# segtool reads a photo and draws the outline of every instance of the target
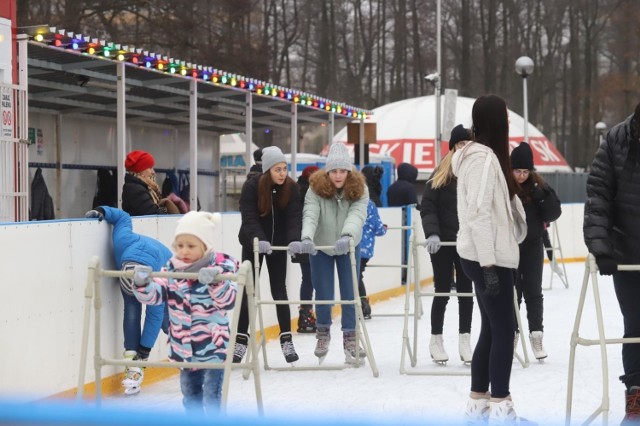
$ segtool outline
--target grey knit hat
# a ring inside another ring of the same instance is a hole
[[[286,163],[286,159],[280,148],[274,146],[270,146],[262,149],[262,167],[263,173],[266,173],[275,165],[282,162]]]
[[[329,153],[326,160],[325,171],[327,172],[338,169],[343,169],[348,171],[352,171],[353,165],[352,160],[350,155],[348,149],[345,144],[341,143],[333,143],[330,147]]]

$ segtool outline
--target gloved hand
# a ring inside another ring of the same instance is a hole
[[[291,256],[295,257],[296,254],[301,254],[302,252],[302,243],[299,241],[293,241],[289,243],[288,247],[288,251]]]
[[[533,201],[537,203],[543,201],[546,195],[545,191],[544,190],[540,185],[536,184],[532,190],[531,195]]]
[[[565,276],[564,275],[563,271],[559,264],[557,263],[552,263],[552,271],[561,277]]]
[[[434,254],[438,252],[441,246],[441,241],[439,236],[435,234],[433,234],[427,238],[425,242],[425,246],[429,254]]]
[[[498,276],[496,272],[495,267],[492,266],[488,267],[482,267],[483,276],[485,284],[485,289],[484,294],[490,297],[496,297],[500,292],[500,285]]]
[[[314,255],[318,252],[316,251],[314,242],[310,239],[306,238],[307,239],[304,239],[300,242],[301,246],[301,253],[306,254]]]
[[[97,218],[100,223],[104,218],[104,213],[103,209],[102,209],[98,207],[98,208],[89,211],[85,213],[85,218]]]
[[[600,275],[611,275],[617,271],[618,264],[617,264],[616,260],[610,257],[606,256],[600,256],[596,257],[596,261],[599,271]]]
[[[150,274],[152,273],[152,268],[148,266],[144,265],[136,265],[133,269],[134,272],[133,277],[133,282],[136,286],[141,287],[145,286],[151,282],[151,278]]]
[[[221,266],[214,266],[210,267],[201,268],[198,273],[198,281],[204,284],[214,284],[220,282],[220,280],[216,280],[216,276],[225,272]]]
[[[347,236],[343,236],[335,242],[335,251],[336,255],[343,255],[349,252],[349,242],[351,237]]]
[[[259,253],[264,254],[271,254],[272,252],[272,250],[271,245],[269,241],[261,241],[263,240],[259,241]]]

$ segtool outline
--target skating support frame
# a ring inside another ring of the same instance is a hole
[[[251,263],[247,261],[242,263],[237,274],[222,274],[217,277],[222,280],[231,280],[237,283],[236,309],[234,309],[230,326],[231,336],[226,359],[224,363],[164,362],[138,361],[103,358],[101,354],[101,309],[102,305],[101,292],[101,285],[103,278],[108,277],[119,278],[124,277],[132,279],[134,271],[104,270],[100,267],[100,261],[98,257],[93,257],[89,264],[87,283],[85,289],[85,300],[78,386],[77,402],[83,402],[86,367],[88,353],[89,333],[91,318],[91,307],[92,301],[94,308],[94,361],[96,392],[96,405],[100,407],[102,394],[101,385],[102,378],[101,371],[102,367],[106,365],[123,366],[173,368],[224,369],[224,376],[220,411],[226,412],[231,374],[231,370],[240,369],[253,373],[257,405],[259,416],[263,415],[263,405],[260,378],[260,370],[256,355],[250,358],[253,361],[233,364],[232,361],[237,332],[237,326],[241,304],[245,287],[248,296],[250,318],[255,317],[254,306],[251,299],[253,292],[253,278],[251,272]],[[184,279],[198,279],[198,273],[170,272],[152,272],[151,277],[177,278]],[[257,347],[254,340],[249,346],[249,354],[257,354]],[[255,334],[255,329],[250,330]]]
[[[592,414],[582,424],[591,424],[600,414],[604,425],[608,423],[609,399],[608,360],[607,356],[606,345],[615,344],[640,343],[640,338],[623,338],[607,339],[605,335],[603,316],[597,276],[598,268],[593,255],[589,254],[586,261],[582,287],[579,299],[576,316],[570,342],[570,352],[567,389],[566,412],[565,424],[570,425],[571,418],[576,349],[577,345],[586,346],[600,346],[602,381],[602,396],[600,404]],[[587,339],[579,336],[579,330],[590,279],[591,279],[598,331],[598,339]],[[618,271],[640,271],[640,265],[618,265]]]
[[[254,260],[254,274],[256,278],[255,295],[253,302],[258,315],[258,329],[260,333],[260,342],[258,346],[262,351],[264,367],[265,370],[286,371],[342,370],[346,368],[359,368],[361,364],[321,365],[312,365],[280,367],[272,367],[269,363],[266,346],[265,330],[262,311],[262,306],[282,304],[294,305],[307,304],[315,305],[322,304],[333,305],[337,304],[344,305],[354,305],[356,314],[356,346],[359,353],[360,343],[361,343],[374,377],[378,377],[379,373],[364,320],[358,289],[358,284],[355,255],[355,247],[353,239],[350,239],[349,252],[351,262],[352,278],[354,289],[354,300],[284,300],[278,301],[261,299],[259,281],[260,273],[259,250],[259,242],[256,237],[253,242]],[[287,246],[271,246],[272,250],[288,250]],[[317,250],[333,249],[335,246],[315,246]],[[356,359],[360,355],[356,352]],[[255,342],[255,338],[249,339]],[[245,377],[249,373],[245,372]]]
[[[470,375],[470,369],[460,370],[455,370],[441,367],[425,370],[408,369],[406,366],[407,355],[412,368],[417,366],[418,353],[417,351],[419,336],[419,322],[420,318],[417,314],[413,316],[413,342],[409,337],[410,298],[408,291],[405,296],[405,308],[402,349],[400,365],[400,374],[413,375],[456,376],[466,376]],[[413,288],[414,305],[416,312],[422,305],[422,297],[426,296],[435,297],[474,297],[474,293],[463,293],[451,292],[445,293],[423,292],[419,284],[419,279],[420,275],[418,257],[418,246],[425,246],[425,241],[417,241],[415,231],[410,239],[411,247],[410,257],[414,259],[408,263],[413,263],[414,279],[415,284]],[[521,341],[523,354],[522,356],[514,350],[514,356],[524,369],[530,366],[527,349],[525,342],[521,335]],[[517,321],[519,329],[523,330],[521,317],[516,298],[515,288],[514,286],[513,298]],[[456,246],[455,242],[442,242],[441,246]]]

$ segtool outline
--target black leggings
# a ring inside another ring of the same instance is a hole
[[[464,293],[472,293],[472,284],[470,279],[465,275],[460,264],[460,258],[456,251],[456,247],[446,246],[442,246],[437,253],[430,255],[434,274],[434,285],[436,293],[447,293],[451,292],[451,285],[454,277],[453,272],[455,266],[456,286],[457,292]],[[449,296],[435,296],[433,300],[431,312],[431,334],[443,334],[443,326],[446,307],[449,300]],[[459,325],[458,329],[459,333],[470,333],[471,327],[473,307],[473,297],[458,297],[459,321]]]
[[[486,393],[491,385],[491,396],[495,398],[504,398],[510,395],[509,386],[513,359],[515,327],[515,317],[513,297],[514,285],[514,269],[495,267],[500,282],[500,291],[496,297],[491,297],[484,294],[485,286],[482,270],[478,262],[461,259],[461,264],[468,277],[473,281],[481,315],[481,328],[479,338],[474,351],[471,367],[471,392]]]
[[[275,251],[271,254],[266,256],[266,264],[269,273],[271,294],[274,301],[281,300],[288,300],[286,284],[287,252],[281,250]],[[275,308],[280,329],[280,333],[291,332],[291,318],[289,305],[282,305],[278,304]],[[247,333],[249,324],[247,298],[245,290],[243,297],[238,325],[238,333]],[[254,256],[252,247],[248,247],[242,246],[242,261],[249,260],[252,264],[252,270],[254,270]],[[261,254],[259,257],[260,268],[264,259],[265,255]],[[257,280],[254,273],[254,282],[257,282]]]
[[[520,246],[520,261],[517,272],[515,284],[517,293],[518,306],[520,306],[523,296],[526,306],[529,331],[543,331],[543,297],[542,286],[543,264],[544,255],[542,239],[531,240]]]

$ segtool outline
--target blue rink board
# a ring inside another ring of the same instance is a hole
[[[344,415],[339,417],[339,413],[331,414],[325,417],[309,416],[292,416],[282,417],[282,413],[268,418],[227,416],[207,417],[200,415],[187,415],[183,413],[150,411],[139,410],[134,411],[110,408],[99,408],[93,405],[79,405],[72,402],[5,402],[0,402],[0,425],[22,425],[26,426],[45,425],[83,425],[96,426],[100,425],[163,426],[200,426],[210,424],[236,426],[250,425],[265,426],[299,426],[303,424],[307,426],[347,425],[356,426],[367,426],[399,424],[406,426],[431,424],[436,425],[453,424],[432,419],[427,422],[424,420],[393,417],[386,418],[378,416],[374,419],[365,417],[361,414],[354,414],[352,418]]]

